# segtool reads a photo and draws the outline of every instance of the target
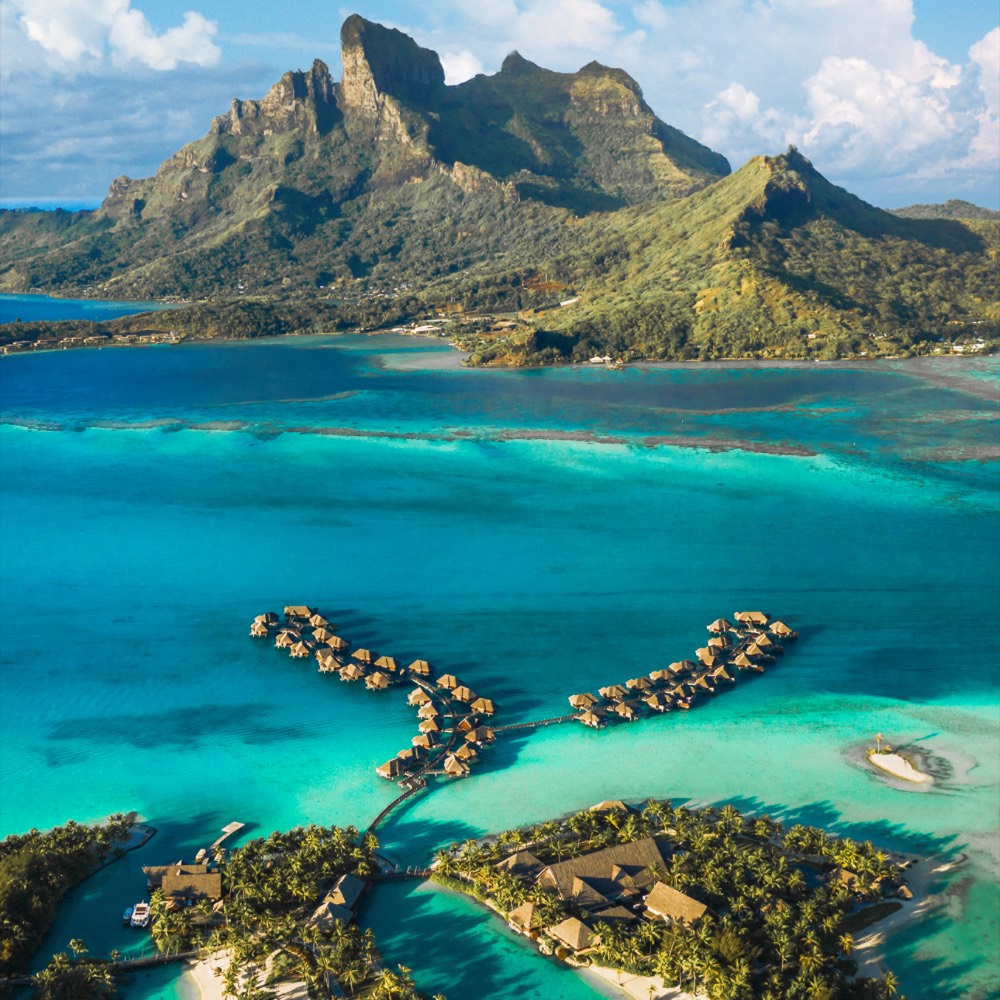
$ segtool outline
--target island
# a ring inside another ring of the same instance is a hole
[[[898,752],[893,752],[889,745],[882,746],[883,737],[880,732],[877,736],[877,744],[875,748],[869,748],[867,754],[869,762],[875,767],[897,778],[918,784],[933,784],[932,776],[915,768],[912,763]]]

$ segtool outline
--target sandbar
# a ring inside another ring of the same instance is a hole
[[[610,984],[636,1000],[705,1000],[704,995],[684,992],[677,988],[665,986],[661,977],[645,977],[595,965],[580,968],[585,978],[596,977],[604,983]]]
[[[931,776],[918,770],[908,761],[897,753],[873,753],[868,756],[869,762],[874,766],[904,780],[919,783],[926,783],[934,781]]]

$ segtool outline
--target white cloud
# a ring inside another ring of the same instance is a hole
[[[461,83],[475,76],[483,71],[483,66],[477,57],[467,50],[463,50],[459,52],[440,52],[440,58],[445,74],[446,83],[450,85]]]
[[[50,68],[70,70],[101,63],[107,56],[117,66],[136,64],[158,70],[172,70],[182,63],[204,67],[217,65],[222,52],[213,41],[218,26],[197,12],[186,13],[182,24],[157,35],[141,11],[131,7],[131,0],[11,0],[10,5],[17,14],[17,21],[23,34],[42,49]],[[13,43],[11,18],[4,17],[4,44]]]

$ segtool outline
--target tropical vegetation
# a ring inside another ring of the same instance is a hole
[[[719,1000],[832,1000],[836,998],[882,998],[896,995],[896,981],[891,973],[881,980],[858,978],[848,918],[875,906],[894,910],[899,905],[881,903],[885,889],[898,886],[901,873],[888,854],[870,843],[835,837],[817,828],[797,824],[787,829],[768,816],[743,816],[733,805],[697,809],[651,799],[641,809],[611,808],[586,810],[562,820],[505,832],[487,841],[455,844],[437,854],[436,879],[480,899],[506,915],[528,900],[535,903],[545,929],[571,916],[587,919],[589,915],[544,886],[518,877],[497,863],[517,850],[528,850],[544,864],[652,836],[670,844],[670,859],[654,876],[709,907],[708,913],[692,925],[645,919],[631,923],[593,925],[601,940],[591,958],[600,965],[639,975],[661,975],[666,983]],[[838,877],[841,871],[850,872],[850,880]]]

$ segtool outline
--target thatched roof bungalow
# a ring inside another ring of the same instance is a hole
[[[590,927],[575,917],[570,917],[560,923],[547,929],[546,933],[551,936],[556,943],[562,945],[574,954],[579,956],[599,946],[600,942],[600,936],[594,933]]]
[[[488,698],[479,697],[474,700],[470,706],[472,710],[478,714],[489,716],[495,714],[495,710],[494,703]]]
[[[274,627],[278,625],[280,620],[278,615],[272,612],[268,612],[255,617],[254,622],[260,622],[269,627]]]
[[[645,699],[645,703],[653,710],[659,712],[664,712],[669,711],[670,703],[670,699],[663,693],[658,692]]]
[[[278,633],[275,643],[275,648],[291,648],[300,638],[300,633],[290,630],[284,630]]]
[[[430,701],[420,705],[417,715],[421,720],[427,719],[438,718],[441,714],[437,705]]]
[[[440,732],[440,726],[437,720],[433,719],[426,719],[421,721],[418,728],[421,733]]]
[[[798,633],[792,630],[788,625],[778,619],[769,625],[769,630],[776,636],[783,639],[793,639],[797,637]]]
[[[453,754],[446,755],[443,771],[450,776],[467,776],[471,773],[468,764],[460,760]]]
[[[258,621],[254,621],[250,628],[250,636],[263,638],[268,636],[269,632],[268,626],[262,622]]]
[[[734,625],[724,618],[717,619],[707,626],[707,629],[712,632],[720,635],[725,632],[734,630]]]
[[[464,743],[455,751],[454,755],[459,759],[467,763],[471,763],[478,760],[478,753],[471,743]]]
[[[326,643],[328,639],[332,637],[333,633],[325,627],[320,627],[313,629],[313,637],[314,641]]]
[[[737,622],[744,626],[762,626],[767,625],[769,618],[767,614],[760,611],[749,611],[745,612],[737,612],[733,615]]]
[[[616,704],[611,710],[627,721],[635,721],[640,718],[640,713],[637,705],[633,700],[621,702]]]
[[[493,742],[495,738],[494,732],[489,728],[485,726],[479,726],[467,732],[464,737],[466,742],[481,745]]]
[[[422,706],[431,702],[431,697],[422,687],[415,687],[409,694],[407,698],[408,704],[412,706]]]
[[[330,625],[329,621],[324,616],[317,612],[316,612],[308,617],[308,623],[314,627],[325,627]]]
[[[400,669],[394,657],[386,655],[382,655],[376,660],[374,665],[378,668],[388,673],[398,673]]]
[[[289,655],[295,658],[306,658],[312,655],[315,648],[315,644],[302,640],[289,647]]]
[[[397,756],[376,767],[376,774],[383,778],[391,780],[395,779],[405,774],[406,770],[406,765],[403,759]]]
[[[415,763],[423,760],[427,756],[428,750],[421,746],[412,746],[412,747],[402,750],[397,754],[397,758],[401,760],[405,763]]]
[[[287,606],[283,609],[286,620],[299,619],[306,621],[310,618],[314,611],[307,606],[302,605],[300,606]]]
[[[653,685],[651,680],[644,676],[639,676],[626,681],[626,687],[633,691],[643,692],[651,689]]]
[[[445,690],[451,691],[460,686],[460,681],[454,675],[446,674],[437,679],[437,686]]]
[[[723,650],[729,647],[730,642],[727,636],[714,636],[708,640],[708,647],[718,650]]]
[[[569,704],[572,708],[580,710],[585,710],[598,703],[598,698],[588,691],[583,693],[575,694],[568,697]]]
[[[524,935],[531,936],[543,926],[543,921],[536,904],[532,901],[527,901],[508,913],[508,924],[514,930]]]
[[[410,743],[414,746],[421,747],[428,749],[435,747],[440,743],[440,739],[437,733],[431,732],[429,733],[423,733],[413,737]]]
[[[368,666],[372,664],[374,657],[372,652],[366,648],[359,648],[351,654],[352,658],[357,661]]]
[[[626,688],[618,683],[599,689],[599,693],[604,699],[609,701],[614,700],[622,700],[628,696],[628,692]]]
[[[696,669],[696,665],[691,660],[685,659],[685,660],[673,662],[667,668],[674,677],[683,677]]]
[[[147,888],[151,890],[160,887],[165,876],[169,874],[180,874],[189,876],[205,874],[209,871],[207,863],[197,864],[185,864],[178,862],[171,865],[143,866],[142,871],[147,877]]]
[[[427,660],[417,659],[410,664],[407,669],[410,674],[427,677],[431,674],[431,666]]]
[[[181,902],[205,900],[214,901],[222,899],[222,877],[220,872],[185,873],[181,868],[173,868],[162,876],[161,888],[164,898],[169,901]]]
[[[453,698],[462,702],[468,703],[474,700],[478,697],[475,693],[465,685],[459,685],[453,689],[451,693]]]
[[[361,667],[354,663],[349,663],[340,669],[339,674],[341,680],[350,682],[354,682],[360,680],[365,677],[365,672]]]
[[[370,690],[384,690],[391,686],[390,678],[385,674],[379,671],[374,671],[365,678],[365,686]]]
[[[597,729],[606,725],[606,720],[591,709],[589,709],[576,716],[576,720],[589,727]]]
[[[526,850],[520,850],[504,859],[496,864],[496,868],[502,868],[523,881],[533,883],[547,866],[531,852]]]
[[[664,883],[658,881],[648,895],[645,902],[647,916],[654,918],[661,918],[669,924],[673,923],[692,924],[701,918],[709,909],[706,905]]]
[[[658,669],[650,672],[649,676],[652,681],[657,682],[663,682],[671,680],[673,676],[670,670],[663,668],[665,669]]]
[[[352,874],[342,874],[326,896],[325,900],[336,905],[344,906],[353,910],[358,900],[366,887],[366,882]]]
[[[343,652],[349,648],[349,644],[347,640],[335,635],[332,635],[325,640],[331,648],[338,652]]]
[[[624,898],[637,898],[643,888],[654,884],[657,879],[656,872],[666,871],[666,856],[664,851],[669,849],[667,842],[649,836],[640,840],[619,844],[547,866],[539,876],[538,884],[555,889],[560,899],[574,902],[574,881],[579,879],[610,902],[617,902]]]
[[[346,907],[337,905],[325,900],[319,905],[306,922],[306,926],[315,927],[328,932],[333,931],[338,923],[347,924],[353,920],[354,914],[352,910]]]

